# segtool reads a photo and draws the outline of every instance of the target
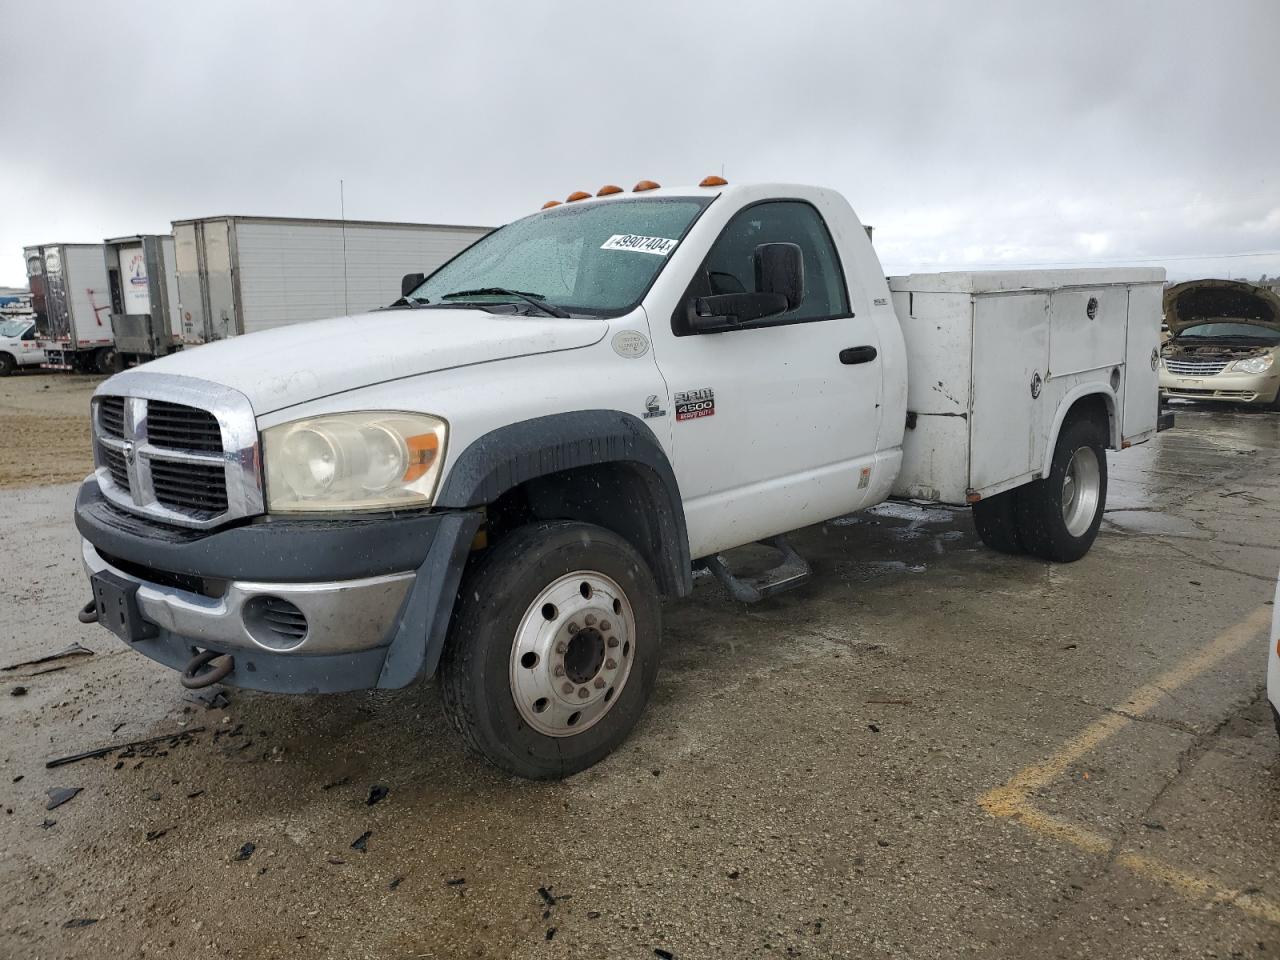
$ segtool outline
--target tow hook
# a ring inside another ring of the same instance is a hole
[[[98,622],[99,618],[96,600],[90,600],[83,608],[78,611],[77,616],[80,623],[87,624]]]
[[[234,660],[232,656],[211,650],[205,650],[196,654],[186,666],[180,676],[181,685],[188,689],[199,689],[221,681],[231,673],[234,668]],[[200,672],[207,665],[207,670]]]

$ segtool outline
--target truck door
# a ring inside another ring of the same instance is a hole
[[[1122,439],[1138,441],[1156,430],[1158,416],[1158,381],[1160,321],[1164,286],[1158,282],[1129,286],[1128,292],[1125,361],[1122,406]]]
[[[669,322],[678,341],[655,355],[670,390],[674,466],[684,501],[690,541],[695,558],[854,510],[865,498],[875,459],[882,398],[880,343],[869,313],[860,303],[855,317],[837,249],[819,211],[806,201],[776,200],[746,206],[727,223],[694,276]],[[698,296],[755,290],[754,255],[757,245],[774,242],[797,243],[803,255],[805,294],[801,305],[758,328],[699,335],[687,329],[687,309]]]

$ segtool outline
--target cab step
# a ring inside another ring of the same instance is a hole
[[[732,572],[723,557],[719,554],[706,558],[702,562],[722,584],[734,600],[744,603],[755,603],[769,596],[800,586],[809,580],[812,572],[808,563],[791,546],[783,535],[762,540],[758,543],[779,552],[781,559],[777,565],[755,576],[739,577]]]

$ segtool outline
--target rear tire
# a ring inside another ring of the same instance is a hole
[[[0,353],[0,377],[6,377],[13,373],[17,365],[14,357],[7,353]]]
[[[1073,562],[1084,556],[1092,546],[1103,518],[1107,488],[1106,433],[1095,420],[1082,418],[1069,421],[1060,431],[1048,476],[1019,488],[1017,500],[1018,525],[1024,547],[1031,553],[1043,559],[1058,562]]]
[[[656,681],[661,633],[659,592],[651,571],[633,545],[609,530],[585,523],[557,521],[525,525],[498,542],[465,578],[441,662],[440,677],[444,709],[469,746],[502,770],[529,779],[554,779],[571,775],[598,762],[623,742],[641,716]]]
[[[93,361],[93,368],[99,374],[108,375],[116,371],[116,365],[117,351],[112,347],[106,347],[98,350]]]
[[[1017,490],[1011,490],[983,499],[971,505],[973,520],[979,536],[985,545],[994,550],[1008,554],[1023,554],[1026,550],[1021,537],[1017,511]]]

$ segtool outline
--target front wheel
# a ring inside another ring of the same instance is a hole
[[[495,545],[464,581],[440,668],[442,696],[446,712],[469,746],[506,772],[532,779],[562,778],[593,765],[621,744],[639,719],[656,681],[660,641],[660,603],[655,581],[643,558],[627,541],[602,527],[576,522],[545,522],[520,528]]]
[[[1028,551],[1043,559],[1060,562],[1072,562],[1084,556],[1092,546],[1103,518],[1107,489],[1106,437],[1102,427],[1091,419],[1076,419],[1064,426],[1060,433],[1048,475],[1021,488],[1017,496],[1018,527],[1023,544]]]
[[[10,375],[16,367],[16,360],[11,354],[0,352],[0,377],[6,377]]]

